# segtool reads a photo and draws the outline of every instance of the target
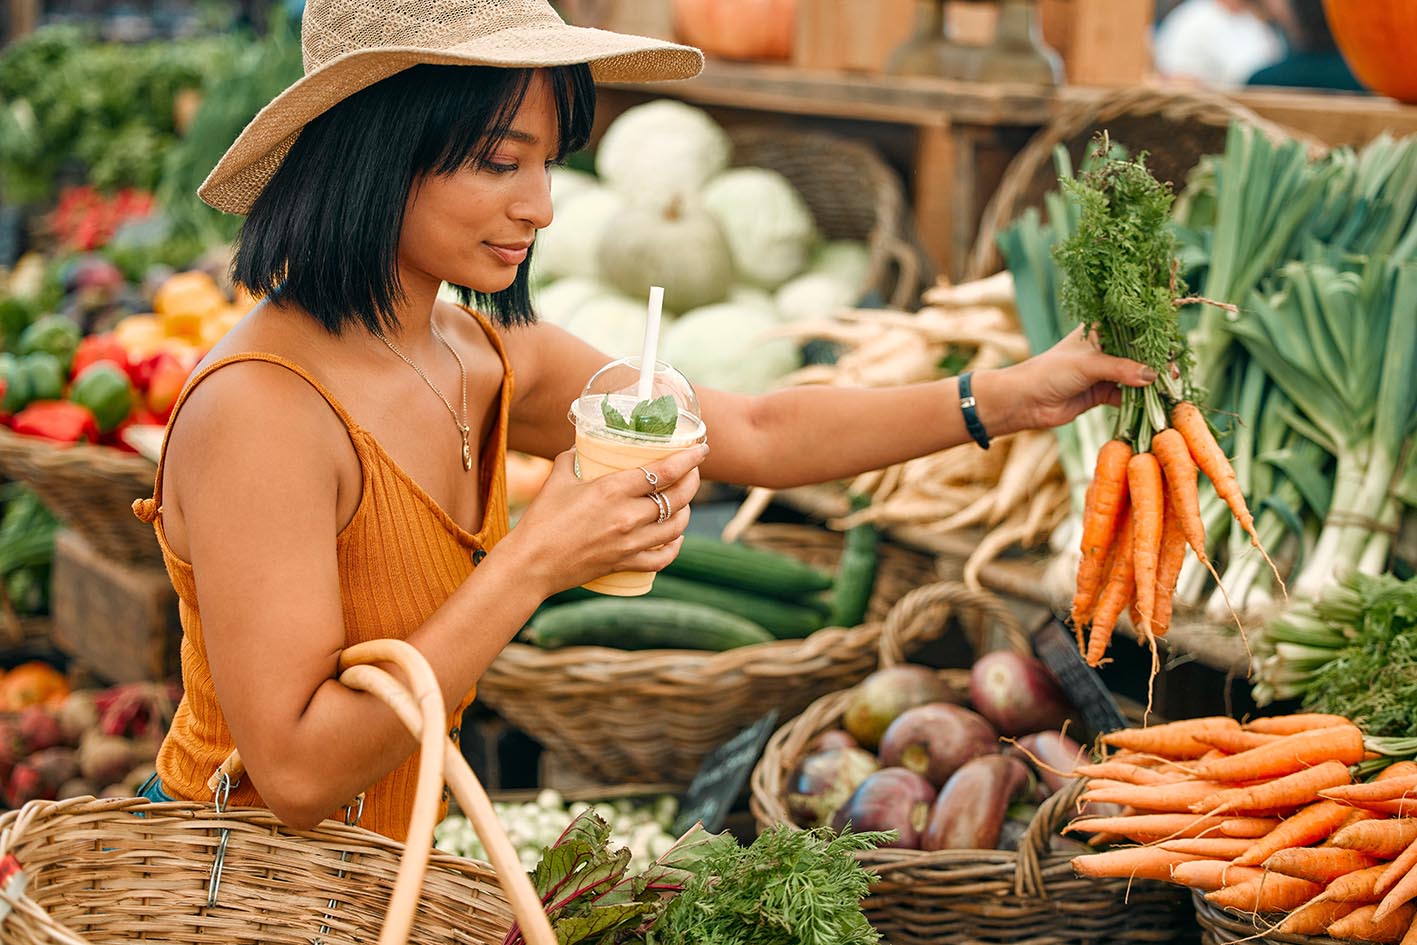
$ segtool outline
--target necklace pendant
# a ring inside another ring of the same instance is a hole
[[[464,437],[462,452],[462,460],[465,471],[471,472],[472,467],[472,458],[469,441]]]

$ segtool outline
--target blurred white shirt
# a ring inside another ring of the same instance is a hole
[[[1240,87],[1256,71],[1280,60],[1285,52],[1283,40],[1274,29],[1250,13],[1233,11],[1219,0],[1187,0],[1162,19],[1155,33],[1154,54],[1157,72],[1165,77],[1194,79],[1211,87]]]

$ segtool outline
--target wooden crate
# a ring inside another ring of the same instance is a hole
[[[564,20],[574,25],[671,40],[675,40],[672,0],[559,0],[557,6]]]
[[[911,35],[917,0],[876,0],[868,3],[861,0],[798,0],[792,62],[795,67],[811,70],[840,71],[874,74],[882,72],[891,52]]]
[[[115,562],[100,555],[80,535],[65,529],[56,536],[51,595],[53,644],[91,673],[110,683],[166,680],[178,675],[180,666],[179,652],[181,633],[176,595],[165,570],[159,565]]]
[[[1090,86],[1128,86],[1144,81],[1152,74],[1151,38],[1154,4],[1137,0],[1040,0],[1040,16],[1044,41],[1059,53],[1063,60],[1066,82],[1071,85]]]

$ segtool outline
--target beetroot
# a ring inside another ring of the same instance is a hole
[[[972,667],[970,675],[970,701],[976,711],[990,721],[1001,735],[1015,736],[1047,729],[1061,728],[1071,711],[1058,685],[1041,662],[1033,657],[1006,651],[993,651],[978,659]]]
[[[35,704],[24,709],[19,717],[18,726],[20,738],[28,753],[47,749],[67,743],[58,718],[50,709]]]
[[[81,741],[78,751],[78,763],[82,776],[101,785],[113,783],[129,771],[142,759],[135,756],[133,744],[127,739],[91,731]]]
[[[886,766],[901,766],[921,775],[937,787],[943,785],[954,772],[971,759],[987,754],[997,753],[1000,749],[996,733],[984,718],[960,706],[942,703],[932,703],[910,709],[902,713],[885,732],[879,751],[882,764]]]
[[[934,787],[920,776],[903,768],[883,768],[864,780],[833,818],[831,826],[839,832],[849,824],[853,831],[896,830],[900,838],[882,846],[918,849],[935,795]]]
[[[921,839],[921,848],[929,851],[949,849],[992,849],[997,847],[1007,810],[1013,798],[1028,781],[1028,767],[1015,757],[997,754],[973,759],[962,766],[950,777],[932,805],[926,829]]]
[[[881,767],[874,755],[862,749],[853,747],[839,747],[813,753],[803,759],[791,780],[787,801],[790,812],[799,825],[815,827],[829,823],[836,812],[848,799],[862,781]]]
[[[843,716],[844,729],[864,748],[873,749],[877,747],[885,730],[905,710],[928,703],[956,701],[948,688],[933,670],[920,666],[902,665],[877,670],[860,683],[854,692]]]
[[[1087,753],[1077,742],[1057,731],[1040,731],[1018,738],[1017,749],[1032,766],[1049,793],[1058,791],[1072,781],[1074,768],[1089,761]]]
[[[66,742],[70,744],[77,744],[85,732],[99,727],[99,714],[97,704],[97,693],[93,690],[75,690],[66,697],[56,711]]]
[[[859,747],[858,742],[849,733],[842,729],[831,729],[821,733],[810,742],[807,748],[808,754],[832,748]]]

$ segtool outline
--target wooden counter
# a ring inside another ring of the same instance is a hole
[[[902,175],[920,241],[938,271],[959,279],[975,239],[984,206],[997,187],[1008,164],[1038,129],[1071,107],[1099,103],[1114,92],[1100,88],[967,83],[949,80],[814,72],[786,65],[746,64],[711,60],[700,77],[682,82],[602,87],[599,127],[629,106],[652,97],[675,97],[706,108],[726,123],[762,121],[764,113],[793,124],[813,126],[872,141]],[[1417,108],[1386,99],[1339,93],[1309,93],[1281,90],[1242,90],[1227,97],[1265,118],[1333,145],[1360,145],[1386,130],[1398,136],[1417,132]]]

